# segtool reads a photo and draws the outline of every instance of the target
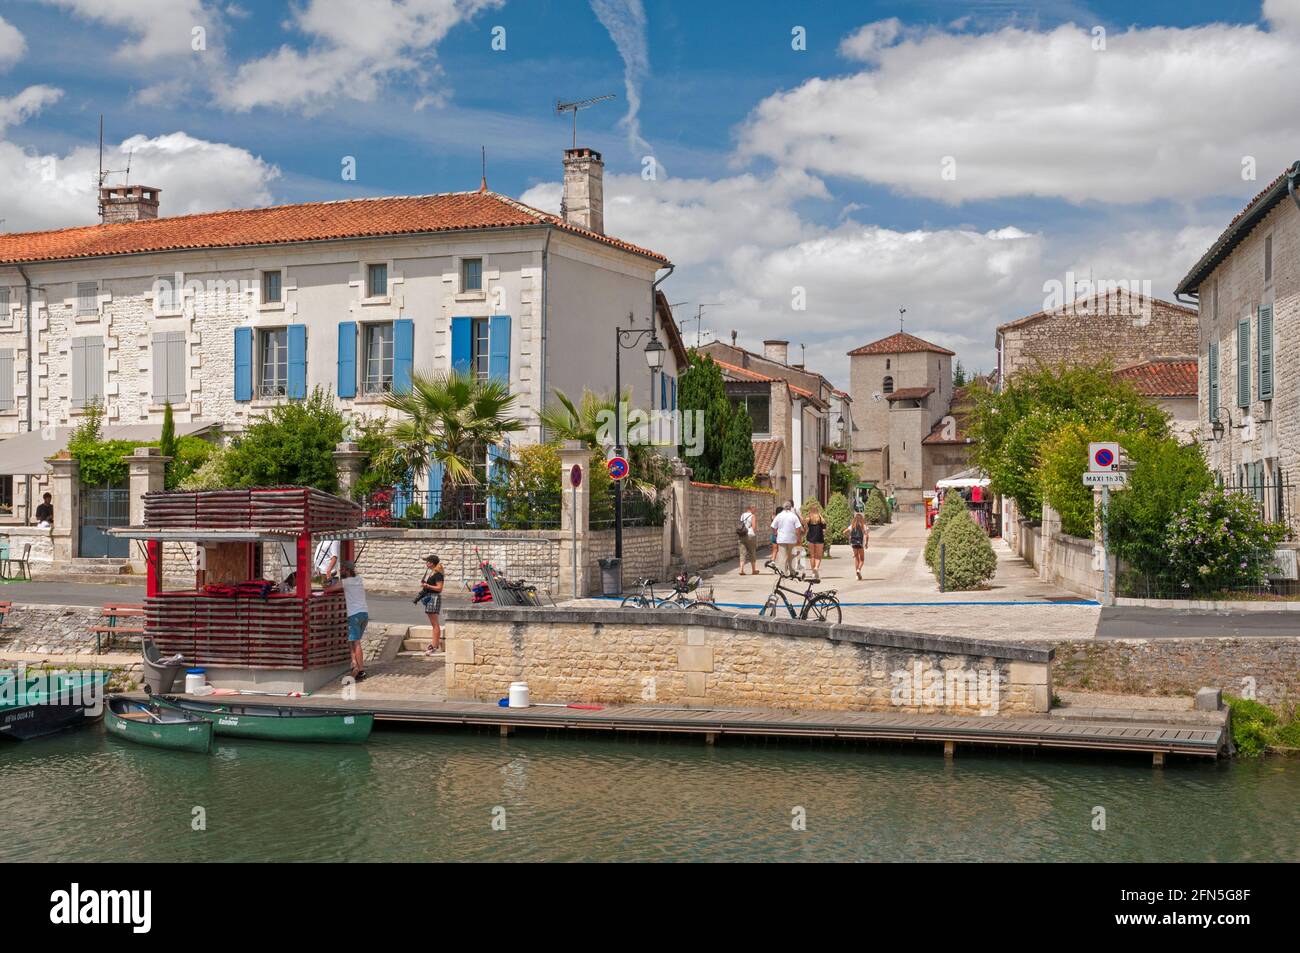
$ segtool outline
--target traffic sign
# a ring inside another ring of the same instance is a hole
[[[607,470],[611,479],[616,481],[621,480],[627,477],[629,472],[629,465],[626,458],[619,456],[615,456],[607,460]]]
[[[1089,472],[1096,473],[1114,472],[1119,470],[1120,454],[1119,444],[1115,442],[1091,442],[1089,446]]]
[[[582,482],[582,467],[578,464],[574,464],[571,469],[570,474],[570,481],[571,487],[576,488],[580,487]]]
[[[1091,472],[1083,474],[1082,478],[1084,486],[1125,486],[1127,482],[1127,473],[1120,471],[1116,472]]]

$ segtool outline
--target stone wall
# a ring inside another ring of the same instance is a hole
[[[26,653],[62,656],[94,656],[95,639],[89,628],[100,623],[101,611],[98,606],[39,605],[15,603],[0,627],[0,653]],[[114,593],[110,590],[105,592],[105,599],[111,599]]]
[[[671,573],[671,563],[666,544],[666,527],[651,526],[647,527],[625,527],[623,531],[623,566],[622,575],[625,591],[632,591],[636,580],[646,578],[665,580]],[[587,535],[589,566],[588,577],[595,587],[590,594],[600,593],[600,576],[599,559],[612,557],[615,551],[614,530],[593,530]]]
[[[1039,571],[1040,578],[1090,599],[1101,598],[1103,586],[1103,574],[1096,561],[1094,540],[1057,533],[1048,538]]]
[[[511,681],[527,681],[534,700],[555,702],[656,703],[671,705],[811,710],[934,712],[989,715],[1048,711],[1051,693],[1049,666],[1053,650],[854,626],[760,620],[750,617],[679,614],[674,618],[631,610],[485,608],[449,608],[446,666],[447,698],[493,700],[507,695]]]
[[[14,558],[21,558],[25,545],[32,544],[29,556],[33,575],[38,575],[49,570],[54,559],[54,549],[50,530],[33,526],[9,525],[0,524],[0,536],[8,536],[10,555]]]
[[[1300,704],[1300,638],[1205,638],[1134,640],[1106,640],[1055,643],[1056,653],[1052,674],[1055,688],[1145,695],[1187,695],[1206,685],[1242,697],[1253,692],[1258,701],[1277,707]]]
[[[490,560],[496,568],[512,578],[520,577],[554,592],[559,584],[559,546],[567,544],[567,535],[557,530],[408,530],[401,539],[372,540],[358,544],[358,571],[365,579],[367,587],[376,590],[417,593],[424,568],[424,557],[430,553],[438,553],[446,569],[446,589],[464,591],[466,583],[483,581],[478,566],[481,559]]]
[[[738,557],[738,538],[736,531],[742,511],[751,504],[757,507],[756,532],[760,547],[768,538],[768,530],[778,504],[785,502],[769,490],[747,490],[702,483],[692,482],[688,486],[687,525],[682,538],[684,542],[683,560],[693,571]]]

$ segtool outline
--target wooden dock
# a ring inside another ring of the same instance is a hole
[[[504,734],[525,729],[691,734],[704,737],[709,744],[722,737],[817,738],[858,741],[917,742],[941,745],[949,757],[958,745],[972,745],[1148,753],[1158,765],[1170,754],[1215,758],[1226,748],[1226,725],[1169,721],[1088,721],[1042,717],[968,717],[895,713],[710,709],[645,706],[609,706],[599,711],[535,705],[526,709],[510,709],[486,702],[373,697],[350,700],[324,696],[290,699],[242,696],[240,702],[371,711],[379,723],[497,728]]]

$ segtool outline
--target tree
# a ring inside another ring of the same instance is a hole
[[[829,484],[832,493],[838,492],[847,496],[851,494],[858,477],[857,471],[851,464],[832,461],[831,466]]]
[[[554,392],[555,402],[545,407],[539,415],[549,442],[556,443],[573,440],[584,444],[604,458],[617,443],[619,423],[616,416],[620,408],[611,396],[595,394],[585,389],[577,403],[557,388]],[[667,486],[671,479],[666,458],[650,443],[630,442],[624,449],[629,465],[628,483],[648,496],[657,496],[657,491]],[[630,405],[630,390],[624,397],[624,406]]]
[[[943,527],[939,541],[943,548],[942,568],[943,572],[942,586],[947,590],[965,591],[983,587],[996,573],[997,557],[983,528],[971,519],[963,506],[960,516],[954,516],[948,524]],[[933,568],[937,576],[940,569],[940,561],[937,555]]]
[[[733,409],[726,396],[725,385],[720,369],[710,356],[691,351],[689,367],[678,378],[678,405],[681,413],[700,412],[703,418],[702,432],[705,436],[700,455],[685,457],[685,447],[679,447],[679,453],[692,469],[694,479],[701,482],[721,483],[723,440],[719,438],[728,431]]]
[[[497,527],[501,529],[528,529],[557,527],[560,522],[563,494],[569,492],[567,474],[561,472],[559,448],[553,443],[522,447],[511,467],[495,474],[489,487],[496,506]],[[608,523],[613,517],[612,483],[600,452],[595,452],[590,455],[587,474],[591,524],[596,525]]]
[[[866,522],[872,525],[879,525],[891,523],[891,516],[888,505],[883,493],[878,486],[873,486],[868,494],[863,511]]]
[[[165,457],[171,458],[165,466],[169,474],[173,460],[176,456],[177,450],[173,409],[169,400],[164,403],[164,413],[159,446],[160,454]]]
[[[965,386],[968,381],[968,377],[960,359],[955,362],[953,369],[953,379],[952,381],[954,389]]]
[[[754,476],[754,454],[752,438],[752,422],[748,414],[738,407],[732,411],[723,442],[719,482],[726,484],[733,484]]]
[[[488,446],[497,444],[508,435],[523,430],[524,424],[512,415],[516,399],[505,382],[495,379],[479,379],[473,374],[454,370],[432,374],[412,373],[410,388],[385,394],[384,404],[404,415],[387,432],[390,443],[380,455],[381,464],[418,478],[428,473],[435,462],[442,468],[442,505],[445,510],[459,488],[479,483],[475,468],[484,460]]]
[[[831,495],[826,506],[824,514],[827,525],[827,539],[829,543],[842,544],[848,542],[848,529],[852,516],[852,511],[847,499],[843,493],[836,492]]]
[[[949,490],[931,528],[924,550],[924,558],[932,570],[937,570],[939,547],[944,527],[959,517],[970,521],[969,513],[965,503],[959,492]]]
[[[343,437],[346,423],[328,391],[317,387],[307,399],[291,401],[277,405],[252,420],[243,434],[233,439],[224,458],[223,483],[229,487],[245,487],[279,485],[297,485],[313,487],[329,493],[337,493],[338,481],[333,452]]]
[[[1273,566],[1274,545],[1285,535],[1285,526],[1265,522],[1257,512],[1255,501],[1247,495],[1214,487],[1204,491],[1183,507],[1170,524],[1165,542],[1167,575],[1190,595],[1202,595],[1228,589],[1260,585],[1267,581],[1267,573]]]

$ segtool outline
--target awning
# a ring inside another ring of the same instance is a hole
[[[119,538],[137,540],[151,540],[183,542],[292,542],[298,535],[290,531],[204,528],[160,528],[120,526],[103,529],[106,534]]]
[[[964,488],[980,486],[988,486],[990,482],[989,478],[977,468],[970,468],[959,472],[949,477],[936,482],[936,488]]]
[[[44,475],[48,470],[46,459],[65,449],[75,427],[54,427],[28,432],[0,441],[0,475]],[[161,423],[103,426],[101,437],[105,440],[121,440],[147,442],[157,442],[161,437]],[[221,426],[214,422],[175,423],[175,432],[178,437],[202,434]]]

